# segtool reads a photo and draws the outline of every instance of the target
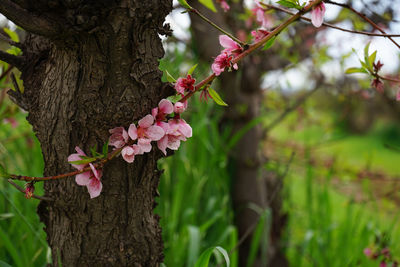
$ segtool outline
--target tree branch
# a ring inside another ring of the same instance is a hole
[[[54,36],[60,33],[61,31],[60,27],[54,23],[47,20],[42,17],[32,13],[22,8],[13,2],[9,0],[0,0],[0,13],[7,17],[7,18],[27,31],[40,35],[45,36]]]
[[[25,60],[23,56],[17,56],[1,51],[0,52],[0,60],[5,62],[16,67],[21,70],[22,70],[25,64]]]
[[[8,182],[13,186],[19,191],[22,193],[25,193],[25,190],[20,186],[15,183],[10,179],[8,179]],[[53,201],[53,199],[45,197],[35,195],[34,193],[32,196],[32,198],[45,201]]]
[[[6,36],[0,31],[0,40],[1,40],[7,43],[12,46],[19,47],[17,48],[23,49],[23,44],[16,42],[15,42]]]
[[[335,2],[330,0],[326,0],[325,2],[329,4],[340,6],[347,9],[351,11],[357,15],[372,26],[374,28],[384,34],[386,34],[386,32],[374,22],[365,15],[361,13],[356,10],[351,6],[348,4],[344,4]],[[393,45],[394,43],[400,50],[400,45],[391,37],[387,37],[388,39],[392,41]]]
[[[346,32],[370,36],[385,37],[400,37],[400,34],[388,34],[382,33],[384,34],[361,31],[345,29],[329,23],[324,23],[321,25],[331,28]],[[260,2],[261,5],[271,9],[279,10],[288,14],[294,15],[295,13],[292,12],[286,9],[281,7],[263,3]],[[311,19],[307,18],[308,17],[301,16],[300,19],[306,21],[311,22]]]

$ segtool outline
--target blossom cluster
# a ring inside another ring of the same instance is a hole
[[[110,130],[109,145],[121,151],[121,156],[126,162],[131,163],[135,160],[135,156],[150,152],[153,149],[152,142],[156,142],[158,149],[165,155],[167,155],[167,148],[177,151],[180,146],[181,141],[185,141],[192,136],[192,128],[185,120],[181,118],[181,113],[185,111],[187,107],[187,101],[173,103],[167,99],[162,99],[157,106],[151,110],[151,114],[149,114],[140,119],[137,124],[131,123],[127,131],[124,127],[117,127]],[[76,175],[75,181],[79,185],[86,186],[91,198],[99,196],[102,190],[102,185],[101,181],[102,171],[95,168],[94,164],[90,163],[75,164],[89,158],[78,146],[75,149],[77,153],[71,154],[68,159],[72,166],[80,171],[90,166],[90,170]],[[183,96],[186,91],[193,91],[195,80],[189,75],[185,78],[179,78],[176,83],[175,87],[177,94]]]

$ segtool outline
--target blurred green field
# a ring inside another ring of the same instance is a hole
[[[237,231],[233,223],[233,214],[229,197],[230,181],[227,166],[226,145],[229,141],[229,130],[222,134],[218,130],[218,120],[222,110],[212,104],[205,105],[195,101],[191,106],[190,121],[194,131],[194,137],[182,145],[181,149],[172,156],[160,161],[160,167],[165,170],[161,180],[159,205],[155,210],[161,217],[165,247],[165,266],[193,266],[203,251],[210,247],[220,246],[230,253],[231,266],[237,266],[237,253],[235,249],[238,241]],[[287,254],[292,266],[377,266],[379,262],[368,259],[363,253],[364,248],[374,246],[377,237],[384,237],[393,255],[400,255],[400,233],[398,217],[370,203],[357,203],[352,195],[341,193],[331,184],[335,173],[329,169],[322,169],[295,160],[285,182],[285,192],[287,196],[285,208],[289,213],[290,219],[286,237],[287,243]],[[46,266],[48,252],[42,227],[36,214],[37,200],[26,200],[23,195],[3,180],[1,184],[0,213],[0,264],[8,263],[12,266]],[[43,165],[40,155],[40,148],[36,141],[31,144],[25,140],[27,136],[32,137],[29,126],[24,120],[25,113],[17,116],[20,124],[15,130],[9,124],[2,125],[0,133],[1,147],[1,162],[15,172],[40,176]],[[389,172],[396,173],[398,166],[389,163],[380,165],[375,160],[389,157],[391,163],[400,160],[399,154],[384,148],[373,132],[367,136],[349,136],[338,141],[322,146],[316,150],[319,155],[325,154],[336,155],[341,164],[357,165],[349,163],[353,160],[361,166],[365,166],[365,159],[370,160],[371,167],[376,166]],[[322,134],[317,129],[289,134],[284,124],[273,131],[271,136],[303,142]],[[374,147],[374,157],[357,159],[363,152],[368,153],[370,147]],[[266,166],[271,169],[278,169],[277,165],[271,163]],[[13,138],[13,142],[3,142],[9,138]],[[218,256],[218,261],[223,262],[222,256]],[[266,220],[265,227],[270,223]],[[285,155],[283,149],[281,156]]]

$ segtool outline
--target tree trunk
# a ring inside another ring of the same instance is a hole
[[[273,266],[282,267],[289,266],[283,250],[284,244],[282,239],[287,221],[287,216],[282,213],[281,180],[272,178],[277,176],[262,170],[262,166],[266,161],[262,154],[260,145],[264,137],[263,131],[260,125],[256,125],[247,131],[238,141],[230,153],[229,163],[232,182],[231,194],[235,216],[235,221],[239,234],[239,239],[248,235],[239,246],[239,266],[247,266],[253,233],[260,216],[252,207],[257,206],[260,210],[269,209],[273,216],[268,234],[268,251],[259,251],[252,265],[254,267]],[[222,73],[220,77],[221,90],[223,91],[224,99],[229,105],[226,110],[222,123],[231,125],[233,129],[233,135],[262,114],[260,112],[263,96],[261,88],[261,75],[267,71],[281,68],[289,62],[272,51],[250,56],[239,63],[239,72]],[[218,43],[218,37],[221,33],[207,25],[196,16],[191,14],[193,38],[202,60],[209,62],[218,55],[223,48]],[[193,1],[189,3],[215,22],[235,35],[240,30],[245,28],[235,17],[235,12],[243,12],[242,0],[237,4],[232,4],[229,13],[213,13]]]
[[[74,146],[80,146],[88,155],[90,147],[102,147],[109,137],[109,129],[119,126],[125,127],[149,113],[162,98],[171,93],[170,88],[161,82],[161,73],[158,69],[158,60],[165,54],[158,34],[167,34],[170,28],[163,26],[164,18],[172,9],[172,0],[144,1],[139,0],[103,1],[18,1],[0,0],[0,12],[30,32],[24,44],[22,65],[17,66],[21,69],[24,86],[24,93],[12,92],[12,96],[17,103],[29,112],[28,118],[41,144],[45,165],[44,175],[55,175],[72,170],[67,161],[68,154],[74,153]],[[74,177],[45,182],[45,195],[55,201],[39,203],[38,212],[44,224],[48,242],[52,252],[53,266],[159,266],[163,259],[163,247],[158,216],[153,214],[160,173],[157,169],[156,161],[161,155],[156,149],[142,156],[138,156],[133,164],[127,164],[120,158],[115,159],[105,165],[102,178],[103,190],[99,197],[90,199],[85,187],[77,186]]]

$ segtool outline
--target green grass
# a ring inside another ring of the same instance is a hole
[[[165,247],[165,266],[194,266],[204,251],[207,255],[218,245],[230,253],[231,266],[238,266],[237,251],[232,249],[238,244],[237,230],[233,223],[233,212],[231,207],[230,192],[231,184],[226,152],[229,141],[229,131],[219,133],[218,123],[222,110],[212,104],[200,104],[197,100],[190,104],[189,120],[193,128],[193,137],[182,144],[180,149],[173,156],[160,160],[159,167],[165,171],[161,178],[159,190],[161,195],[156,211],[161,217]],[[295,161],[284,185],[289,197],[285,200],[285,208],[289,213],[289,223],[287,233],[287,254],[292,266],[378,266],[378,262],[367,259],[363,253],[364,248],[374,245],[376,236],[381,236],[385,233],[390,239],[388,245],[394,255],[400,255],[400,230],[397,223],[399,218],[374,203],[357,203],[352,195],[342,193],[332,184],[333,176],[331,170],[304,164],[304,161]],[[23,195],[3,180],[0,185],[0,267],[4,262],[14,266],[45,266],[48,252],[44,233],[36,212],[37,200],[26,200]],[[365,167],[367,161],[371,168],[379,168],[390,173],[398,173],[398,166],[392,163],[399,161],[399,154],[382,146],[382,140],[387,140],[388,132],[384,126],[378,126],[366,136],[347,136],[334,142],[324,142],[341,136],[335,130],[315,125],[300,131],[287,130],[295,118],[290,119],[272,132],[272,137],[284,140],[293,140],[302,144],[322,144],[314,152],[322,156],[337,156],[339,166]],[[33,138],[30,128],[24,119],[25,115],[20,112],[17,118],[21,125],[16,129],[2,125],[0,132],[0,140],[15,139],[11,142],[0,142],[0,160],[10,171],[25,174],[40,175],[43,167],[39,144],[35,140],[32,147],[26,141],[26,137]],[[261,225],[258,230],[253,243],[254,248],[259,247],[258,240],[265,251],[265,230],[271,220],[269,212],[265,211]],[[222,254],[217,254],[210,265],[215,267],[215,262],[220,262],[222,267],[224,260]],[[268,168],[275,169],[274,164],[270,163]],[[43,193],[38,187],[38,194]],[[288,151],[277,151],[283,154]]]

